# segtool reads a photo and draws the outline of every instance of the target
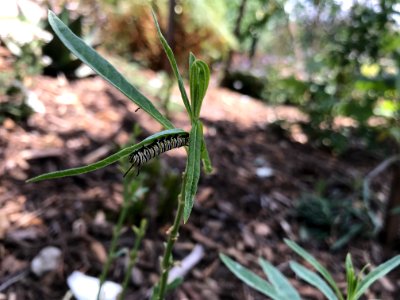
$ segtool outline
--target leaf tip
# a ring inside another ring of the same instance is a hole
[[[41,180],[40,179],[40,178],[37,177],[33,177],[28,179],[24,182],[27,183],[33,183]]]
[[[207,175],[208,175],[212,174],[214,169],[213,168],[212,166],[205,166],[203,169]]]
[[[55,14],[52,10],[48,9],[47,13],[48,11],[48,18],[56,16],[55,15]]]
[[[186,224],[189,218],[190,217],[185,215],[184,218],[183,223]]]
[[[154,22],[156,26],[158,32],[160,29],[159,25],[156,14],[153,8],[151,8],[151,12],[153,19]]]

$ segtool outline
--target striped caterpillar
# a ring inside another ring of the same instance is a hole
[[[181,147],[189,144],[189,133],[180,133],[176,134],[170,135],[155,140],[150,144],[143,147],[133,152],[129,156],[129,162],[132,164],[122,177],[125,177],[129,173],[132,168],[137,167],[139,172],[140,167],[152,159],[159,155],[172,149]]]

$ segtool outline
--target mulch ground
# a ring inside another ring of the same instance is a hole
[[[0,292],[0,299],[62,299],[67,291],[66,278],[74,269],[97,277],[100,273],[122,202],[122,172],[118,164],[81,176],[28,184],[24,180],[42,173],[73,167],[93,162],[108,155],[130,141],[135,125],[142,129],[137,139],[142,139],[162,128],[136,106],[99,78],[90,78],[69,82],[63,78],[36,77],[32,85],[32,90],[43,104],[46,111],[33,114],[25,123],[18,124],[8,118],[0,129],[0,283],[9,286]],[[169,299],[265,299],[265,297],[247,287],[234,277],[219,260],[218,253],[223,252],[262,275],[256,259],[260,256],[270,261],[291,278],[295,278],[287,265],[290,259],[297,259],[284,243],[283,238],[290,238],[300,243],[323,263],[344,287],[345,282],[343,264],[347,251],[351,251],[358,269],[368,262],[374,266],[396,253],[386,252],[373,239],[356,238],[347,246],[336,252],[329,252],[330,240],[318,243],[311,239],[302,243],[299,239],[300,224],[293,211],[297,201],[305,193],[313,193],[317,182],[324,181],[328,193],[347,195],[354,190],[354,182],[361,180],[380,161],[360,156],[340,159],[328,153],[294,141],[280,134],[271,123],[277,119],[302,120],[304,116],[292,107],[270,107],[246,96],[212,86],[205,101],[202,115],[205,125],[206,140],[215,171],[210,175],[202,175],[196,202],[189,223],[183,226],[173,254],[177,260],[183,259],[197,243],[205,247],[205,255],[201,261],[186,277],[181,287]],[[143,169],[138,177],[150,187],[140,212],[133,212],[127,225],[138,224],[141,216],[149,218],[149,228],[139,253],[139,258],[126,299],[146,299],[152,286],[158,279],[158,258],[162,253],[165,234],[173,219],[173,194],[166,178],[177,181],[184,166],[184,151],[177,150],[162,156],[160,160]],[[63,261],[59,268],[38,278],[28,271],[31,260],[46,246],[55,246],[61,249]],[[399,272],[394,271],[391,275],[375,284],[367,295],[367,299],[400,299],[400,287]],[[114,264],[107,279],[122,282],[127,258],[120,256]],[[306,299],[324,299],[318,292],[294,279],[294,284]],[[171,118],[178,127],[188,128],[188,123],[181,107],[176,105]],[[119,243],[120,248],[132,247],[135,237],[126,225]],[[385,174],[374,188],[386,195],[390,174]],[[272,176],[261,176],[260,170],[272,172]],[[172,102],[178,98],[176,90]]]

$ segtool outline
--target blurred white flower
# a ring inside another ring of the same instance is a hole
[[[40,28],[40,21],[46,16],[46,10],[32,0],[8,0],[2,2],[0,13],[0,38],[5,42],[7,46],[14,55],[20,55],[21,51],[18,46],[21,46],[37,40],[48,42],[52,39],[52,34]]]
[[[88,276],[78,271],[74,271],[67,279],[68,285],[74,296],[79,300],[96,300],[99,287],[99,279],[94,277]],[[122,290],[122,286],[114,282],[106,281],[102,286],[100,297],[100,299],[105,300],[113,300],[117,299],[118,295]]]

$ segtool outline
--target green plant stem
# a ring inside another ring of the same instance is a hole
[[[178,234],[182,219],[185,205],[184,198],[185,185],[186,177],[186,172],[184,172],[183,177],[181,193],[178,197],[178,206],[173,225],[170,229],[167,243],[163,258],[161,264],[161,277],[158,286],[159,286],[158,293],[156,300],[163,300],[166,290],[169,271],[173,263],[172,254],[172,250],[175,243],[178,238]]]
[[[146,219],[142,219],[141,223],[139,228],[134,229],[134,230],[136,234],[136,240],[134,246],[131,251],[130,253],[129,262],[122,286],[122,291],[119,296],[118,298],[119,300],[123,300],[125,295],[128,284],[131,277],[131,271],[135,264],[136,263],[138,251],[146,231],[147,225],[147,221]]]
[[[110,267],[115,255],[115,251],[117,246],[117,242],[121,232],[122,226],[126,218],[128,211],[128,197],[124,197],[123,209],[122,210],[119,216],[119,218],[116,226],[114,227],[113,231],[113,235],[108,255],[107,260],[103,267],[102,272],[99,279],[100,283],[99,284],[99,288],[97,296],[97,300],[100,300],[100,295],[102,286],[104,283]]]

